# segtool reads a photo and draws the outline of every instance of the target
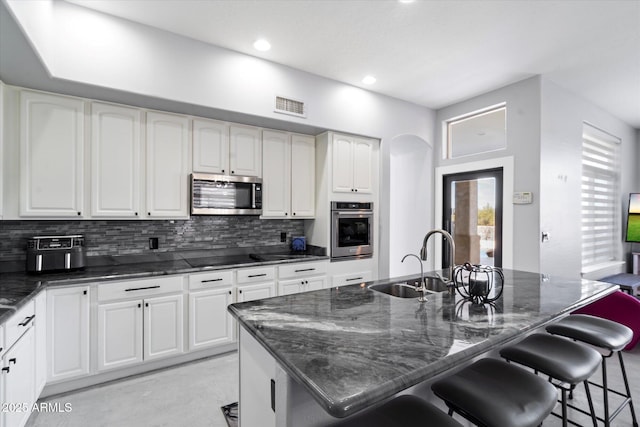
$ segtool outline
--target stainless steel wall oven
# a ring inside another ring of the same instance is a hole
[[[373,253],[373,203],[369,202],[331,202],[331,258],[338,259],[358,258],[371,257]]]

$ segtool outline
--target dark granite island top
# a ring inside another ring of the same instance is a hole
[[[259,343],[293,381],[300,384],[327,413],[335,417],[345,417],[408,388],[471,360],[557,318],[615,291],[617,285],[580,279],[544,278],[540,274],[504,269],[505,285],[503,296],[493,304],[474,305],[454,293],[445,292],[429,295],[427,303],[390,296],[367,288],[371,284],[392,282],[398,279],[384,280],[230,305],[229,310],[237,319],[245,334]],[[243,348],[242,338],[240,342],[241,360]]]

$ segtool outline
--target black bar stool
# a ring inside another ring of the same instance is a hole
[[[436,396],[444,400],[449,409],[449,416],[455,412],[476,425],[483,427],[538,427],[552,411],[557,399],[557,390],[552,384],[528,371],[500,360],[487,358],[482,359],[443,379],[435,382],[431,387]]]
[[[335,427],[462,427],[462,425],[431,404],[418,397],[411,395],[401,395],[378,407],[370,410],[366,410],[332,426]]]
[[[526,337],[517,344],[506,347],[500,350],[500,355],[506,359],[528,367],[548,376],[552,379],[557,380],[555,384],[561,391],[562,416],[552,412],[552,414],[561,418],[565,427],[570,423],[578,426],[582,425],[567,419],[567,406],[591,416],[594,427],[598,427],[589,387],[588,379],[596,372],[601,361],[601,354],[592,348],[560,337],[544,334],[533,334]],[[579,382],[584,384],[590,412],[585,411],[572,405],[567,405],[567,392],[571,392]]]
[[[638,427],[638,424],[633,404],[621,350],[633,339],[633,332],[630,328],[613,321],[589,315],[579,314],[572,314],[546,327],[549,333],[563,336],[595,346],[609,352],[601,355],[602,377],[602,384],[590,383],[596,386],[602,388],[604,397],[604,419],[599,417],[606,427],[610,426],[611,422],[622,410],[628,404],[631,411],[633,426]],[[626,394],[609,388],[607,378],[606,362],[614,353],[618,354],[621,371],[626,391]],[[624,397],[624,401],[611,413],[609,405],[609,392]]]

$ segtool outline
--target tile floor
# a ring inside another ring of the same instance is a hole
[[[160,426],[219,427],[227,426],[220,409],[222,405],[237,401],[238,391],[238,362],[236,352],[190,363],[173,368],[134,377],[51,398],[45,401],[62,404],[71,403],[72,411],[68,413],[41,413],[32,415],[27,426],[32,427],[76,426],[81,427],[115,426],[120,427]],[[625,361],[637,409],[640,409],[640,345],[633,350],[625,353]],[[611,426],[616,427],[631,426],[630,411],[626,407]],[[609,362],[609,372],[615,386],[621,388],[617,358]],[[580,405],[584,404],[584,389],[579,385],[574,400]],[[601,392],[595,389],[593,393],[597,411],[601,412]],[[550,416],[543,426],[561,426],[560,420]],[[591,425],[589,418],[581,415],[576,420],[587,427]]]

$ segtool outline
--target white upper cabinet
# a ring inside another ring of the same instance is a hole
[[[263,211],[262,215],[265,217],[289,217],[291,208],[291,146],[289,134],[284,132],[263,131],[263,146],[264,150],[263,159]]]
[[[230,171],[229,175],[250,176],[262,177],[262,141],[260,129],[255,127],[232,125],[230,127],[230,141],[229,145],[230,157]]]
[[[148,111],[146,123],[146,204],[147,216],[151,218],[188,218],[189,143],[189,118],[182,116]]]
[[[197,172],[221,174],[230,174],[229,163],[229,124],[213,120],[201,119],[193,119],[193,171]]]
[[[82,217],[83,198],[84,126],[84,101],[77,99],[23,90],[20,94],[20,206],[19,215],[23,217]]]
[[[105,217],[138,218],[140,209],[141,169],[141,127],[142,112],[137,109],[94,102],[91,107],[91,217]]]
[[[315,140],[312,136],[293,134],[291,137],[291,207],[292,215],[297,218],[313,218],[315,214]]]
[[[313,218],[315,214],[315,137],[304,135],[290,134],[285,132],[263,131],[263,138],[264,153],[263,158],[263,217],[280,218]]]
[[[373,141],[350,136],[338,135],[334,135],[333,140],[333,160],[332,164],[333,168],[333,192],[348,192],[371,193],[373,188],[372,178],[373,158]]]

